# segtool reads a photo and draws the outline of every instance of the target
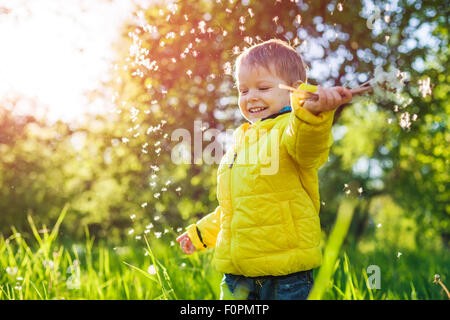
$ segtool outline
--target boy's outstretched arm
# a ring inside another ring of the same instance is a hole
[[[299,89],[319,93],[319,100],[315,102],[307,102],[303,104],[301,97],[295,92],[291,94],[291,105],[293,110],[291,112],[288,125],[282,137],[282,142],[286,147],[289,154],[293,157],[300,167],[309,168],[319,168],[328,160],[328,153],[333,141],[331,129],[334,113],[337,108],[344,103],[351,101],[351,94],[349,90],[340,87],[325,89],[318,87],[302,84]]]
[[[215,247],[217,236],[220,230],[220,223],[221,207],[217,205],[217,208],[212,212],[204,217],[196,223],[191,225],[186,228],[188,236],[197,250],[204,250],[207,248],[211,248]]]

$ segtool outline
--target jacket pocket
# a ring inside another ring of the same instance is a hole
[[[282,201],[281,204],[281,208],[283,220],[286,230],[285,235],[287,243],[287,247],[290,248],[294,248],[298,247],[299,240],[298,237],[292,216],[291,210],[290,208],[289,201]]]

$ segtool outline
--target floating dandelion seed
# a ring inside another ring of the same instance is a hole
[[[432,91],[430,85],[430,79],[429,77],[423,80],[418,80],[419,88],[420,93],[421,93],[423,98],[424,98],[428,95],[431,95],[432,93]]]
[[[149,229],[153,228],[153,224],[151,223],[149,224],[144,228]]]
[[[177,232],[181,232],[183,229],[180,227],[176,229]]]
[[[158,199],[160,197],[160,193],[156,193],[155,192],[154,197]]]
[[[181,187],[178,187],[174,190],[177,192],[181,191]]]
[[[350,188],[349,190],[345,191],[345,195],[346,193],[347,195],[351,193],[351,192]]]
[[[392,118],[388,118],[390,119],[387,119],[388,124],[391,124],[392,122]]]
[[[151,177],[151,179],[154,179],[158,176],[156,174],[152,174]]]
[[[397,258],[401,258],[399,257],[403,254],[400,252],[397,253]]]
[[[164,229],[164,234],[168,233],[170,231],[167,229],[168,228]]]
[[[156,269],[154,265],[150,265],[147,270],[147,272],[151,275],[155,275],[156,273]]]
[[[320,203],[324,206],[325,206],[325,202],[323,201]]]
[[[150,169],[153,169],[155,171],[159,171],[159,167],[154,165],[149,166],[152,168]]]
[[[159,216],[155,216],[154,219],[154,221],[156,221],[160,220],[161,217]]]
[[[16,275],[18,271],[17,267],[7,267],[6,270],[7,273],[12,276]]]
[[[130,142],[129,141],[129,139],[124,137],[122,139],[123,144],[124,143]]]
[[[136,215],[134,214],[130,216],[130,219],[133,220],[136,218]]]
[[[168,186],[170,183],[171,185],[171,180],[168,180],[165,185]]]
[[[161,190],[161,192],[167,191],[167,188],[163,187]]]
[[[162,234],[161,232],[155,232],[154,234],[156,238],[160,238]]]
[[[410,119],[410,115],[409,112],[404,112],[400,117],[400,123],[399,121],[400,126],[404,129],[410,129],[411,123]]]
[[[224,65],[224,70],[225,74],[230,75],[231,75],[232,71],[231,63],[230,62],[226,62]]]
[[[241,16],[239,19],[239,22],[242,24],[246,23],[245,22],[245,17]]]
[[[134,229],[130,229],[128,232],[128,235],[130,235],[134,233]]]
[[[232,10],[228,8],[227,8],[224,10],[228,13],[232,13]]]
[[[136,240],[140,240],[141,238],[141,236],[139,235],[135,237]]]
[[[141,204],[141,207],[144,208],[147,206],[147,202],[145,202]]]

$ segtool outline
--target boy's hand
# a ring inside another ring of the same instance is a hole
[[[192,244],[191,240],[188,235],[186,231],[185,233],[184,233],[175,240],[180,243],[181,248],[185,254],[191,254],[196,251],[196,249],[194,245]]]
[[[319,96],[318,101],[314,101],[306,100],[302,107],[316,115],[322,112],[330,111],[336,109],[343,104],[350,102],[352,99],[352,94],[349,89],[341,87],[323,88],[319,85],[316,92]]]

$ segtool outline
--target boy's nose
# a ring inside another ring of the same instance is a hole
[[[249,100],[247,101],[254,101],[258,100],[258,97],[255,91],[254,90],[250,90],[248,93],[247,99]]]

